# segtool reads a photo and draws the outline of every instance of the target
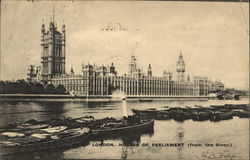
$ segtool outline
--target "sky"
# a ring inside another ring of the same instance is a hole
[[[72,66],[75,73],[81,74],[81,68],[82,64],[110,65],[113,62],[117,70],[120,75],[127,73],[131,55],[134,54],[137,58],[138,65],[145,73],[149,64],[152,66],[153,75],[158,76],[162,76],[164,70],[171,71],[176,77],[176,63],[181,50],[182,52],[186,66],[186,75],[195,76],[206,76],[213,80],[219,80],[225,83],[226,87],[234,87],[240,89],[248,89],[249,83],[249,10],[248,3],[203,2],[135,1],[56,1],[54,3],[55,21],[60,32],[63,22],[66,26],[66,71],[69,72]],[[37,1],[33,2],[23,1],[1,1],[1,71],[0,75],[1,80],[13,80],[26,78],[27,66],[31,64],[40,65],[41,59],[41,25],[44,20],[46,31],[53,13],[53,2],[45,1]],[[115,31],[105,30],[108,25],[112,25],[118,29],[119,23],[126,31],[117,29]]]

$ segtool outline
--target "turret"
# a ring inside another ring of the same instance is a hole
[[[42,37],[45,33],[45,26],[44,22],[41,26],[41,31]]]
[[[150,77],[152,77],[152,70],[151,65],[150,63],[148,67],[148,71],[147,75]]]
[[[117,73],[115,70],[115,67],[113,63],[111,63],[111,66],[109,68],[110,71],[109,72],[114,75],[118,74]]]
[[[70,74],[73,75],[74,75],[73,67],[71,67]]]
[[[136,58],[133,54],[131,57],[131,61],[129,65],[129,75],[133,75],[134,71],[135,73],[137,69],[136,61]]]
[[[52,32],[54,28],[54,22],[51,20],[49,24],[49,30]]]
[[[66,32],[66,28],[65,24],[63,24],[62,29],[62,37],[65,41]]]
[[[164,71],[164,73],[163,73],[165,78],[170,81],[171,79],[172,81],[172,73],[169,71]]]
[[[66,32],[66,28],[65,24],[63,24],[62,29],[62,33],[65,33]]]
[[[190,82],[190,76],[188,74],[187,81]]]

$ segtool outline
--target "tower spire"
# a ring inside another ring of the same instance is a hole
[[[55,17],[54,10],[54,0],[53,1],[53,21],[52,21],[54,24],[54,15]]]
[[[182,49],[181,48],[179,57],[183,57],[182,53]]]
[[[152,71],[151,64],[149,64],[148,69],[148,76],[151,77],[152,77]]]

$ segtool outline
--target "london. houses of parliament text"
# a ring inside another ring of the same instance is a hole
[[[223,89],[224,85],[221,83],[209,81],[207,77],[200,77],[196,76],[191,80],[189,76],[185,77],[185,61],[181,52],[177,61],[176,69],[177,75],[176,80],[173,80],[172,73],[164,71],[163,76],[159,77],[153,76],[151,65],[149,63],[147,74],[144,74],[141,69],[137,67],[136,59],[134,55],[131,56],[131,60],[129,66],[129,73],[120,77],[118,74],[113,63],[109,66],[99,66],[88,64],[82,66],[82,75],[75,75],[72,69],[68,75],[65,71],[65,56],[66,52],[65,47],[66,43],[66,28],[64,24],[60,33],[54,23],[55,22],[50,22],[48,31],[47,32],[43,23],[41,29],[41,67],[35,67],[31,64],[28,69],[28,75],[27,79],[30,81],[39,81],[51,83],[56,86],[60,84],[64,85],[67,91],[75,93],[76,95],[91,96],[111,95],[114,91],[118,90],[129,96],[161,96],[166,97],[170,96],[191,97],[206,97],[211,90],[219,89]]]

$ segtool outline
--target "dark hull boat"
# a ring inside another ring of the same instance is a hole
[[[240,118],[250,118],[250,112],[249,111],[241,110],[234,110],[233,113],[234,116],[238,116]]]
[[[139,102],[153,102],[153,99],[139,99]]]
[[[202,121],[209,120],[211,115],[211,113],[207,111],[203,111],[201,112],[194,112],[193,114],[193,118],[191,118],[195,121]]]
[[[184,121],[190,119],[192,119],[192,114],[190,113],[178,110],[173,110],[169,112],[169,116],[175,120],[178,121]]]
[[[57,118],[51,119],[44,121],[39,121],[32,119],[23,123],[19,124],[14,123],[12,124],[8,124],[8,125],[1,128],[0,127],[0,132],[16,132],[32,130],[42,129],[46,128],[50,126],[67,126],[68,129],[79,128],[87,127],[95,120],[93,116],[82,116],[84,117],[72,118],[69,117],[61,119]]]
[[[240,95],[235,95],[234,98],[236,100],[240,100]]]
[[[4,128],[0,128],[0,132],[7,131],[12,132],[16,132],[29,130],[34,129],[41,129],[46,128],[50,125],[48,124],[33,124],[35,125],[31,124],[29,124],[23,123],[25,124],[14,126],[16,125],[11,125],[11,124]]]
[[[234,117],[232,116],[237,116],[241,118],[250,118],[250,105],[248,104],[227,104],[223,105],[212,105],[209,107],[195,106],[194,108],[188,107],[168,107],[160,110],[155,108],[149,109],[140,110],[138,109],[132,109],[134,115],[143,119],[153,119],[160,120],[173,119],[177,121],[182,121],[186,120],[191,119],[195,121],[203,121],[207,120],[216,121],[231,119]]]
[[[150,120],[148,121],[144,121],[141,123],[137,124],[129,125],[118,127],[105,128],[93,129],[91,131],[92,136],[105,136],[126,133],[132,133],[145,131],[150,130],[152,130],[154,125],[154,120]]]
[[[160,109],[162,110],[152,109],[142,110],[136,109],[132,109],[133,114],[140,117],[144,118],[153,119],[158,119],[156,118],[161,117],[164,112],[164,111],[168,111],[170,109]]]
[[[160,111],[159,113],[158,111],[156,118],[154,119],[159,120],[167,120],[171,119],[171,116],[170,116],[168,111]]]
[[[71,129],[56,133],[57,134],[42,134],[47,136],[45,137],[37,137],[28,136],[12,138],[1,138],[0,143],[0,156],[3,156],[15,154],[28,152],[32,152],[46,150],[54,149],[64,147],[68,147],[87,142],[89,140],[90,136],[90,129],[88,128],[84,128],[82,129],[78,128],[76,129]]]
[[[219,112],[213,112],[210,117],[210,120],[213,121],[217,121],[224,120],[233,119],[233,112],[231,111],[227,112],[223,112],[217,111]]]
[[[224,100],[225,99],[224,95],[220,94],[222,95],[217,95],[218,100]]]

